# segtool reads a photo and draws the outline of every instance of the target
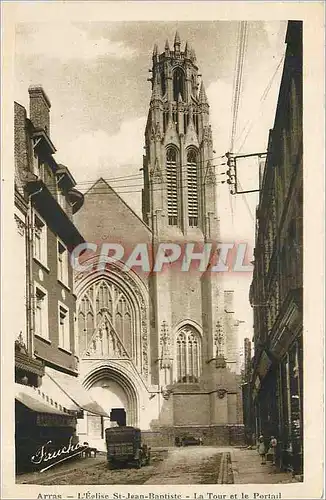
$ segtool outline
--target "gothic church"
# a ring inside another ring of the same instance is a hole
[[[199,272],[198,268],[183,272],[172,265],[166,265],[162,272],[146,272],[142,270],[127,270],[117,262],[99,268],[95,264],[89,272],[76,274],[75,289],[78,298],[77,323],[79,354],[79,369],[81,380],[92,396],[111,415],[108,419],[90,414],[80,422],[78,431],[81,438],[101,448],[105,428],[116,423],[139,426],[151,444],[172,445],[176,437],[186,433],[201,436],[205,444],[232,444],[239,440],[242,427],[240,387],[237,373],[237,327],[232,306],[232,291],[223,291],[221,273]],[[209,121],[209,106],[203,83],[200,79],[195,52],[187,42],[183,48],[177,32],[172,48],[167,41],[162,53],[154,45],[151,74],[152,91],[145,134],[143,166],[142,220],[137,216],[105,180],[99,179],[85,195],[84,205],[76,215],[75,224],[85,240],[99,244],[107,241],[118,243],[129,249],[140,243],[147,245],[155,253],[160,243],[192,244],[201,246],[219,241],[219,227],[212,133]],[[98,263],[99,253],[92,253],[85,260],[91,265]]]

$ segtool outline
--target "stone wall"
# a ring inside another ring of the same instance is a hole
[[[186,426],[161,428],[154,431],[142,431],[143,441],[150,446],[154,447],[175,446],[175,438],[189,435],[203,439],[203,445],[210,446],[240,446],[245,444],[244,427],[243,425],[226,425],[222,426]]]

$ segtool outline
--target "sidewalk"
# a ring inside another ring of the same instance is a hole
[[[232,468],[234,480],[234,484],[275,484],[284,483],[282,484],[297,482],[292,476],[292,474],[288,472],[280,472],[277,467],[273,466],[270,461],[265,464],[267,465],[261,465],[261,459],[256,450],[252,450],[244,448],[233,448],[231,454]]]

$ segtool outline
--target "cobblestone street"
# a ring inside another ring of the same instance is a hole
[[[34,473],[19,475],[16,483],[23,484],[56,485],[127,485],[134,484],[159,485],[166,484],[170,485],[195,484],[245,484],[254,483],[261,484],[290,483],[294,481],[290,474],[277,471],[272,465],[268,464],[261,466],[259,457],[256,451],[236,448],[206,447],[198,447],[153,449],[151,464],[143,467],[139,470],[130,466],[112,471],[108,468],[105,454],[100,454],[95,458],[80,459],[60,465],[42,473]]]

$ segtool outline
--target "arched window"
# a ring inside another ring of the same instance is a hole
[[[190,227],[194,227],[198,226],[198,178],[197,159],[197,155],[196,151],[192,149],[187,154],[187,176],[188,198],[188,221]]]
[[[173,95],[174,101],[178,101],[179,95],[180,94],[182,98],[183,102],[185,99],[185,91],[184,78],[184,74],[181,68],[176,68],[173,74]]]
[[[175,148],[168,148],[166,155],[166,168],[167,190],[168,219],[169,225],[175,226],[178,222],[178,204],[177,181],[177,167],[176,163],[177,159],[177,154]]]
[[[196,330],[190,326],[186,326],[179,331],[176,338],[176,378],[178,383],[198,383],[201,370],[201,345],[200,338]]]
[[[80,299],[78,311],[79,329],[80,353],[84,353],[87,349],[95,330],[101,322],[104,314],[108,314],[114,328],[129,355],[135,359],[138,351],[137,342],[137,329],[136,312],[134,306],[125,292],[106,279],[102,279],[90,285],[90,286]]]

